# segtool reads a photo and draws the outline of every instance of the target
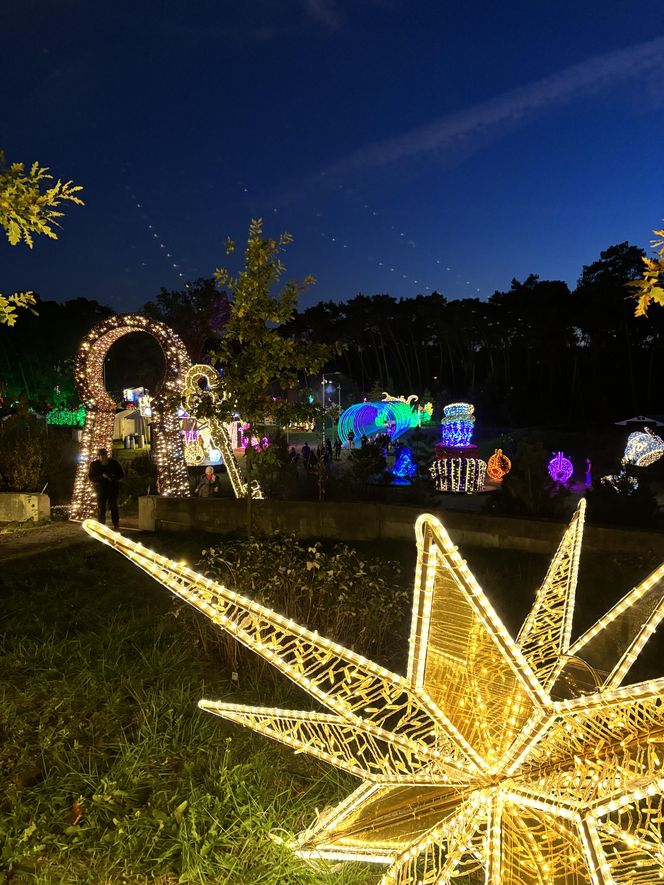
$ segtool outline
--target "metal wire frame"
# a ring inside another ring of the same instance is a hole
[[[487,883],[578,885],[650,884],[664,877],[662,822],[664,818],[664,678],[629,686],[619,684],[661,617],[662,569],[657,570],[571,646],[570,637],[584,510],[581,504],[567,530],[517,641],[511,638],[439,521],[425,514],[416,523],[418,554],[407,675],[403,678],[172,561],[135,544],[91,520],[83,524],[88,532],[122,553],[306,690],[333,714],[287,711],[201,701],[201,707],[360,776],[363,782],[355,792],[292,841],[293,850],[304,857],[371,861],[388,865],[383,885],[444,884],[481,868]],[[613,649],[618,660],[603,667],[609,678],[596,677],[596,690],[567,699],[556,692],[571,660],[581,660],[593,637],[625,630],[624,613],[630,610],[645,613],[641,626],[631,624],[623,644]]]

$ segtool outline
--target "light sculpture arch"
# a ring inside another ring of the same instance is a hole
[[[398,401],[366,402],[352,405],[343,412],[339,419],[337,431],[343,446],[349,441],[348,433],[352,430],[357,441],[364,435],[368,437],[381,433],[389,433],[393,441],[413,426],[413,420],[414,412],[409,403]]]
[[[89,465],[100,447],[112,451],[113,424],[117,405],[106,390],[103,375],[104,360],[109,349],[117,340],[130,333],[145,332],[153,337],[161,347],[165,364],[165,373],[160,389],[152,400],[151,436],[160,492],[167,497],[185,496],[190,493],[176,402],[181,393],[185,374],[190,365],[190,359],[184,344],[175,332],[163,323],[135,314],[114,315],[95,326],[83,339],[75,360],[75,380],[80,399],[87,409],[70,513],[71,519],[84,519],[96,513],[94,490],[88,478]]]

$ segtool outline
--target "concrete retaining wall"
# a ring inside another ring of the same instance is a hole
[[[36,522],[50,518],[50,499],[48,495],[37,493],[0,493],[0,523],[32,521]]]
[[[253,501],[254,529],[256,536],[272,534],[277,531],[294,533],[300,538],[332,539],[346,541],[381,540],[414,540],[413,522],[426,508],[365,502],[266,501]],[[444,523],[455,543],[461,545],[523,550],[528,552],[551,554],[560,541],[565,525],[549,522],[496,516],[463,511],[428,508]],[[201,531],[223,535],[241,533],[245,526],[246,502],[223,498],[168,498],[146,496],[139,498],[139,528],[143,530]],[[658,553],[664,561],[664,534],[660,533],[586,526],[584,538],[584,550],[629,553]]]

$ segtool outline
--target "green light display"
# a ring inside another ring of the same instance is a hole
[[[80,427],[84,426],[86,415],[86,411],[85,406],[81,405],[76,410],[70,409],[59,406],[52,409],[46,416],[46,420],[47,424],[63,426]]]

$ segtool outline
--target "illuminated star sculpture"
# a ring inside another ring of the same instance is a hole
[[[486,883],[575,885],[617,883],[651,885],[664,877],[662,829],[664,818],[664,678],[623,687],[625,676],[664,614],[664,565],[657,569],[578,639],[570,641],[585,505],[581,500],[516,641],[512,639],[437,518],[423,514],[416,522],[418,556],[407,676],[398,675],[179,564],[162,557],[90,520],[83,523],[89,533],[114,547],[294,681],[330,712],[322,713],[259,708],[202,700],[200,707],[359,776],[362,785],[336,807],[325,811],[292,845],[304,857],[369,861],[388,865],[382,885],[434,885],[481,872]]]

